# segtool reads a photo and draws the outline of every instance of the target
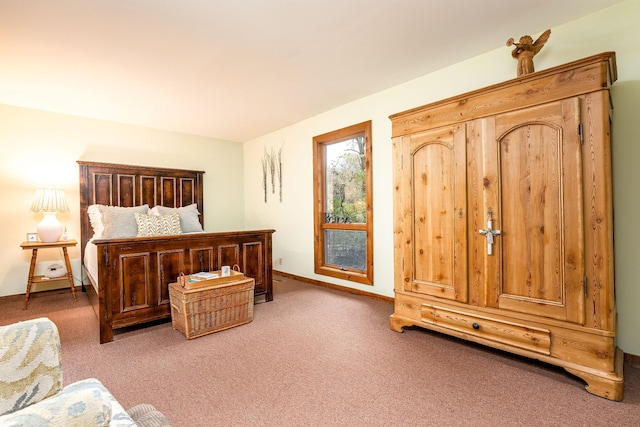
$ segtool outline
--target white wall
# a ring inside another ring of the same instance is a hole
[[[391,129],[389,115],[516,77],[516,62],[502,40],[497,40],[495,50],[308,119],[244,144],[245,180],[245,225],[249,228],[275,228],[273,252],[275,270],[363,290],[386,296],[393,296],[393,251]],[[640,199],[637,195],[637,186],[640,182],[640,168],[635,164],[640,157],[637,124],[640,102],[640,0],[629,0],[583,18],[552,29],[550,40],[535,60],[536,69],[540,70],[606,51],[616,51],[619,77],[612,92],[615,107],[614,124],[614,151],[615,235],[617,294],[619,321],[618,345],[627,352],[640,356],[640,335],[636,332],[640,319],[640,288],[637,284],[640,276],[640,264],[637,260],[640,249]],[[313,267],[312,137],[367,120],[373,120],[374,216],[374,264],[375,284],[370,287],[314,274]],[[261,160],[264,150],[279,149],[283,143],[284,199],[282,203],[271,193],[266,204],[262,191],[262,173]],[[545,29],[525,29],[523,33],[537,35]],[[505,40],[516,34],[505,34]]]
[[[239,230],[244,228],[243,213],[243,169],[242,144],[151,129],[4,105],[0,105],[0,144],[2,151],[0,158],[0,222],[2,229],[0,236],[0,296],[25,293],[31,251],[23,251],[20,247],[28,232],[34,232],[43,215],[31,213],[30,208],[36,188],[50,186],[64,189],[71,212],[58,214],[58,218],[67,228],[70,239],[80,240],[79,203],[79,170],[76,161],[79,160],[204,170],[204,201],[205,227],[206,231]],[[37,272],[43,271],[49,263],[63,261],[60,249],[39,250]],[[77,284],[80,279],[80,245],[68,250]],[[64,281],[34,286],[34,291],[69,286]]]

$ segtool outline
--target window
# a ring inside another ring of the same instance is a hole
[[[314,184],[314,191],[315,273],[367,284],[373,284],[373,213],[372,208],[371,121],[366,122],[317,136],[313,138]]]

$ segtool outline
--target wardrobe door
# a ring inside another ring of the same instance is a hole
[[[490,209],[493,215],[493,229],[500,230],[500,234],[495,236],[493,255],[485,251],[487,270],[487,305],[582,324],[584,320],[584,241],[581,145],[579,133],[580,115],[579,98],[574,98],[495,116],[495,138],[487,139],[484,163],[489,177],[496,177],[483,182],[484,202],[482,206],[486,227]],[[486,234],[474,229],[487,246]]]
[[[403,238],[400,243],[403,247],[402,257],[403,273],[403,287],[405,291],[434,296],[463,302],[467,301],[466,193],[466,181],[465,126],[464,124],[428,131],[402,138],[402,216]]]

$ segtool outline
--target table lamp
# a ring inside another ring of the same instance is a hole
[[[56,219],[56,212],[68,212],[69,210],[64,194],[64,190],[58,189],[37,189],[35,197],[31,207],[31,212],[44,212],[44,218],[37,227],[37,231],[40,241],[45,242],[54,242],[58,241],[62,234],[63,230],[63,225]]]

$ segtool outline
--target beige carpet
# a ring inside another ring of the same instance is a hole
[[[188,341],[167,322],[115,335],[115,342],[99,345],[98,322],[83,293],[75,304],[68,291],[33,295],[26,312],[19,297],[4,298],[0,304],[0,325],[31,317],[48,316],[58,325],[61,335],[65,384],[89,377],[99,378],[126,408],[144,402],[153,404],[167,416],[174,426],[568,426],[640,426],[640,368],[625,365],[625,398],[623,402],[613,402],[586,393],[582,381],[559,369],[417,328],[400,333],[389,330],[389,315],[394,311],[391,304],[287,279],[274,283],[274,302],[256,304],[252,323]]]

